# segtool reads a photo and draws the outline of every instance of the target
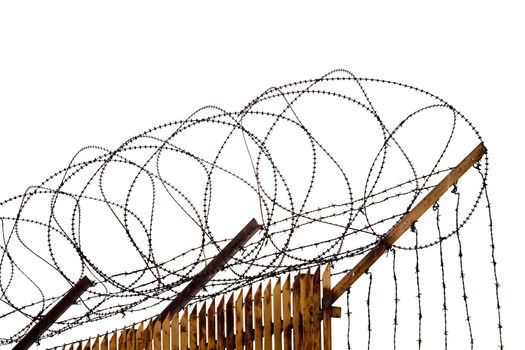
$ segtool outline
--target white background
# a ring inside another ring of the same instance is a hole
[[[114,147],[129,137],[156,125],[185,117],[202,105],[218,105],[230,110],[237,110],[268,87],[321,75],[335,68],[346,68],[361,76],[381,78],[408,83],[436,94],[455,106],[473,122],[483,137],[491,158],[490,192],[494,208],[498,265],[502,286],[504,338],[508,349],[520,348],[520,333],[523,327],[525,306],[522,297],[525,291],[522,286],[523,208],[523,127],[524,32],[523,11],[518,2],[440,2],[430,6],[415,2],[376,2],[366,5],[343,5],[337,1],[315,6],[308,2],[267,2],[263,5],[248,5],[243,2],[213,2],[182,6],[173,2],[117,2],[113,1],[51,2],[1,2],[0,8],[0,198],[23,192],[28,185],[37,183],[54,171],[65,166],[73,154],[83,146],[93,144]]]

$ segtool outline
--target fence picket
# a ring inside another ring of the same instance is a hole
[[[253,350],[253,313],[252,288],[250,287],[247,292],[244,302],[244,309],[245,339],[244,343],[245,347],[245,350]]]
[[[162,323],[161,331],[162,339],[162,350],[170,350],[170,327],[171,315],[169,312],[166,317]]]
[[[171,349],[174,350],[179,350],[179,340],[180,336],[179,319],[179,311],[175,311],[174,315],[171,321]]]
[[[291,314],[290,291],[290,275],[288,275],[285,280],[282,290],[282,294],[283,320],[283,330],[284,350],[292,350],[292,325]]]
[[[203,303],[199,312],[198,319],[198,325],[199,333],[198,331],[199,339],[199,350],[205,350],[206,348],[206,305],[207,304]]]
[[[156,319],[153,325],[153,337],[152,335],[153,341],[153,349],[156,350],[161,350],[161,322],[159,318],[156,318]]]
[[[281,333],[282,331],[281,308],[281,286],[280,279],[278,278],[274,287],[273,292],[273,308],[274,336],[273,334],[274,342],[274,350],[282,350],[282,337]]]
[[[314,350],[321,350],[321,328],[320,305],[320,269],[321,268],[317,267],[314,274],[312,278],[312,282],[311,287],[312,289],[311,306],[313,313],[311,317],[312,323],[312,331],[313,343],[312,345]]]
[[[308,270],[305,276],[301,280],[301,297],[300,297],[303,319],[303,345],[305,349],[310,349],[312,346],[312,331],[311,316],[312,316],[310,304],[311,290],[311,277],[310,270]]]
[[[301,294],[301,281],[299,275],[294,277],[293,288],[293,296],[292,294],[293,302],[293,341],[294,349],[302,349],[302,345],[303,341],[302,336],[302,325],[301,304],[300,300]]]
[[[154,321],[150,320],[143,333],[143,342],[145,350],[152,350],[153,327],[153,322]]]
[[[100,342],[98,334],[94,341],[92,346],[92,350],[100,350]]]
[[[220,301],[217,310],[217,349],[220,350],[224,350],[225,348],[225,340],[224,336],[225,332],[225,328],[224,307],[224,296],[223,296]]]
[[[100,346],[100,350],[108,350],[108,334],[106,333],[102,339]]]
[[[135,350],[135,331],[134,324],[132,324],[132,325],[128,331],[127,334],[127,341],[126,339],[127,345],[127,349],[130,350]]]
[[[180,321],[180,349],[183,350],[187,350],[188,348],[188,309],[186,308],[183,313],[182,317]]]
[[[143,350],[144,348],[144,341],[143,337],[144,329],[144,322],[142,321],[139,326],[135,334],[135,340],[136,350]]]
[[[243,293],[241,289],[236,300],[235,305],[235,350],[243,350],[243,297]]]
[[[119,350],[127,350],[127,333],[125,328],[124,327],[121,331],[121,334],[119,338],[118,344]]]
[[[84,347],[84,350],[91,350],[91,341],[89,337]]]
[[[117,331],[115,330],[112,335],[109,342],[109,349],[112,350],[117,350]]]
[[[259,285],[256,291],[254,296],[255,326],[254,332],[255,338],[255,350],[262,350],[262,334],[263,330],[262,317],[262,285]]]
[[[226,305],[226,346],[227,350],[233,350],[235,349],[234,326],[234,322],[233,299],[233,292],[230,296]]]
[[[216,339],[215,332],[216,326],[215,328],[216,323],[215,316],[215,301],[213,298],[212,301],[208,309],[208,336],[207,334],[208,342],[208,350],[216,350]]]
[[[197,334],[198,330],[197,319],[197,306],[194,306],[192,311],[190,314],[190,330],[189,334],[190,336],[189,346],[190,350],[197,350]]]
[[[264,291],[263,301],[264,305],[264,310],[263,308],[264,316],[264,324],[263,328],[264,334],[264,350],[272,350],[272,331],[271,327],[272,323],[272,318],[271,295],[271,281],[269,281]]]

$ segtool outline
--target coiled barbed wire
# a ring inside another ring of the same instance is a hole
[[[81,302],[43,336],[48,338],[84,325],[118,317],[153,316],[178,293],[253,215],[264,227],[191,302],[196,303],[281,274],[332,262],[335,277],[349,271],[357,259],[374,247],[384,234],[475,145],[483,140],[469,120],[443,99],[419,88],[386,80],[357,77],[347,70],[336,70],[316,79],[300,81],[269,89],[235,113],[213,106],[201,108],[183,120],[163,124],[132,137],[113,150],[97,146],[86,147],[77,152],[67,166],[26,191],[0,202],[0,216],[2,235],[0,266],[0,317],[13,331],[0,337],[0,345],[15,343],[63,293],[85,273],[97,281],[84,295]],[[445,284],[444,241],[453,236],[459,238],[476,213],[486,209],[479,203],[488,202],[487,188],[488,158],[476,165],[478,177],[468,173],[460,208],[458,192],[441,197],[433,225],[422,219],[409,237],[392,247],[394,288],[393,347],[399,346],[403,318],[402,286],[410,284],[400,271],[402,255],[415,253],[416,269],[411,281],[417,286],[417,347],[422,345],[422,307],[420,287],[425,270],[420,264],[422,250],[439,249],[437,281],[442,285],[445,346],[450,342],[448,333],[451,315],[446,310],[453,286]],[[464,253],[460,248],[461,279],[471,347],[475,343],[465,289]],[[491,253],[496,289],[499,343],[502,347],[500,308],[490,213],[484,212],[490,221]],[[367,288],[368,348],[371,343],[373,289],[371,275]],[[375,274],[374,289],[382,288],[379,275]]]

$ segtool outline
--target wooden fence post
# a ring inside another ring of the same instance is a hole
[[[92,284],[91,280],[86,276],[82,277],[64,296],[48,313],[44,315],[38,323],[34,325],[32,329],[20,340],[18,344],[14,346],[13,350],[26,350],[40,338],[44,332],[48,330],[69,307],[75,303],[78,299]]]
[[[472,151],[439,183],[411,210],[392,228],[378,244],[341,279],[331,291],[331,300],[330,305],[334,303],[342,294],[350,288],[353,283],[375,263],[382,254],[391,247],[393,243],[423,215],[453,184],[457,182],[460,177],[477,162],[478,162],[487,151],[482,142]]]

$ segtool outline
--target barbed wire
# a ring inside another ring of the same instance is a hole
[[[15,344],[54,302],[85,273],[96,281],[75,307],[43,336],[50,339],[64,332],[106,320],[145,320],[159,312],[208,263],[244,223],[255,214],[263,228],[190,303],[198,303],[273,277],[327,263],[334,265],[333,277],[348,272],[359,258],[377,244],[388,230],[473,147],[483,140],[469,120],[446,101],[422,89],[393,81],[358,77],[346,70],[335,70],[319,78],[295,82],[268,89],[236,113],[212,106],[200,108],[185,119],[159,125],[128,139],[114,150],[92,145],[78,151],[67,166],[26,191],[0,202],[0,218],[2,234],[0,265],[0,319],[13,330],[0,336],[0,345]],[[462,289],[471,348],[475,343],[467,299],[461,236],[477,212],[488,217],[492,265],[495,284],[499,344],[502,348],[500,304],[490,206],[487,190],[488,158],[476,165],[479,178],[468,174],[460,207],[457,186],[434,206],[435,219],[419,221],[407,238],[391,247],[389,275],[393,280],[393,348],[397,347],[400,337],[404,295],[410,278],[415,281],[418,325],[417,342],[420,349],[424,336],[422,286],[421,252],[439,248],[438,279],[441,284],[444,346],[450,342],[447,298],[452,290],[445,257],[445,241],[457,236]],[[372,345],[372,328],[377,318],[371,301],[374,290],[383,288],[380,275],[375,273],[374,285],[370,271],[366,300],[369,349]],[[404,253],[415,253],[416,269],[409,277],[397,269]],[[347,293],[348,308],[353,307]]]

